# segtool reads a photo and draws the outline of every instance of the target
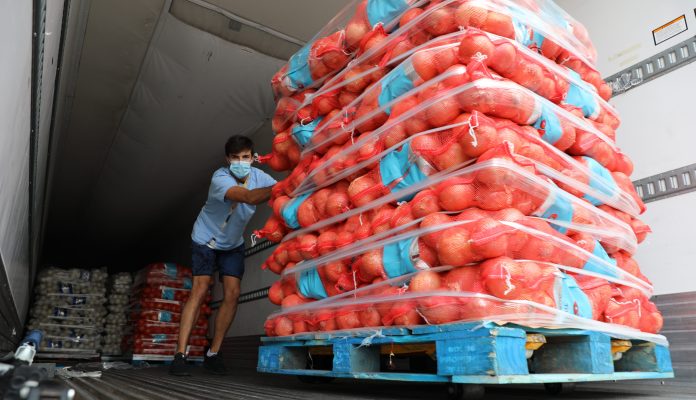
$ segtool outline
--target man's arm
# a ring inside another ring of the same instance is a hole
[[[273,186],[254,189],[250,190],[240,186],[233,186],[228,189],[225,194],[225,198],[231,201],[255,205],[268,201],[270,197]]]

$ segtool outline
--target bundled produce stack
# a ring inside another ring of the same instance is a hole
[[[88,270],[84,269],[64,269],[50,267],[41,271],[37,277],[34,303],[30,311],[30,320],[27,326],[28,330],[37,329],[43,331],[44,335],[38,349],[41,356],[67,358],[85,358],[96,357],[101,347],[101,336],[104,326],[106,311],[106,282],[108,275],[105,268]]]
[[[535,326],[584,328],[658,341],[663,318],[650,299],[653,287],[632,256],[651,229],[637,218],[646,209],[629,178],[634,166],[614,143],[620,119],[608,101],[612,92],[594,67],[595,51],[584,28],[550,0],[448,0],[444,1],[354,0],[272,78],[278,105],[273,120],[273,152],[261,160],[289,175],[275,187],[270,203],[274,213],[256,235],[280,243],[263,266],[281,276],[270,288],[269,299],[283,308],[266,319],[266,334],[271,336],[380,326],[434,324],[481,319]]]
[[[102,339],[102,355],[113,356],[118,356],[122,354],[121,344],[124,336],[131,331],[130,325],[128,324],[129,302],[133,279],[130,273],[123,272],[109,276],[110,283],[108,299],[108,313],[104,330],[104,335]]]
[[[191,269],[171,263],[153,263],[139,271],[135,277],[133,295],[131,299],[131,308],[130,323],[134,330],[133,336],[129,337],[124,347],[132,348],[133,359],[144,360],[161,360],[170,358],[176,353],[179,325],[182,308],[189,296],[192,285]],[[201,307],[198,319],[192,331],[187,353],[192,359],[202,357],[204,348],[207,344],[208,318],[212,312],[209,306],[210,295]]]

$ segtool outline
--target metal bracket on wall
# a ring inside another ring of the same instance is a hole
[[[244,255],[245,257],[249,257],[272,247],[276,246],[278,244],[267,240],[265,240],[258,243],[254,246],[245,250]]]
[[[683,194],[696,190],[696,164],[693,164],[638,180],[633,183],[639,196],[646,203]]]
[[[616,96],[674,70],[688,64],[696,59],[696,35],[655,55],[604,79],[612,88],[613,92],[612,96]]]

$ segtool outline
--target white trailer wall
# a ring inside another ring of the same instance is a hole
[[[43,220],[43,206],[55,82],[57,71],[63,14],[64,0],[51,0],[33,11],[33,1],[20,1],[0,0],[0,7],[0,100],[0,248],[2,283],[8,282],[8,288],[2,287],[2,296],[11,300],[1,303],[6,318],[0,331],[8,330],[15,339],[21,335],[31,296],[31,288],[39,252],[39,233]],[[34,61],[37,67],[35,109],[35,125],[32,139],[32,40],[34,36],[39,53]],[[42,23],[34,27],[34,12]],[[30,228],[30,213],[32,224]]]
[[[19,315],[24,315],[28,306],[29,289],[29,231],[28,223],[29,201],[29,158],[31,102],[32,38],[32,1],[0,0],[0,73],[0,256],[5,269],[0,274],[6,274],[10,293]]]

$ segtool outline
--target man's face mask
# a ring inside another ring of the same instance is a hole
[[[231,161],[229,168],[232,174],[237,178],[242,179],[248,176],[250,172],[251,168],[251,161]]]

